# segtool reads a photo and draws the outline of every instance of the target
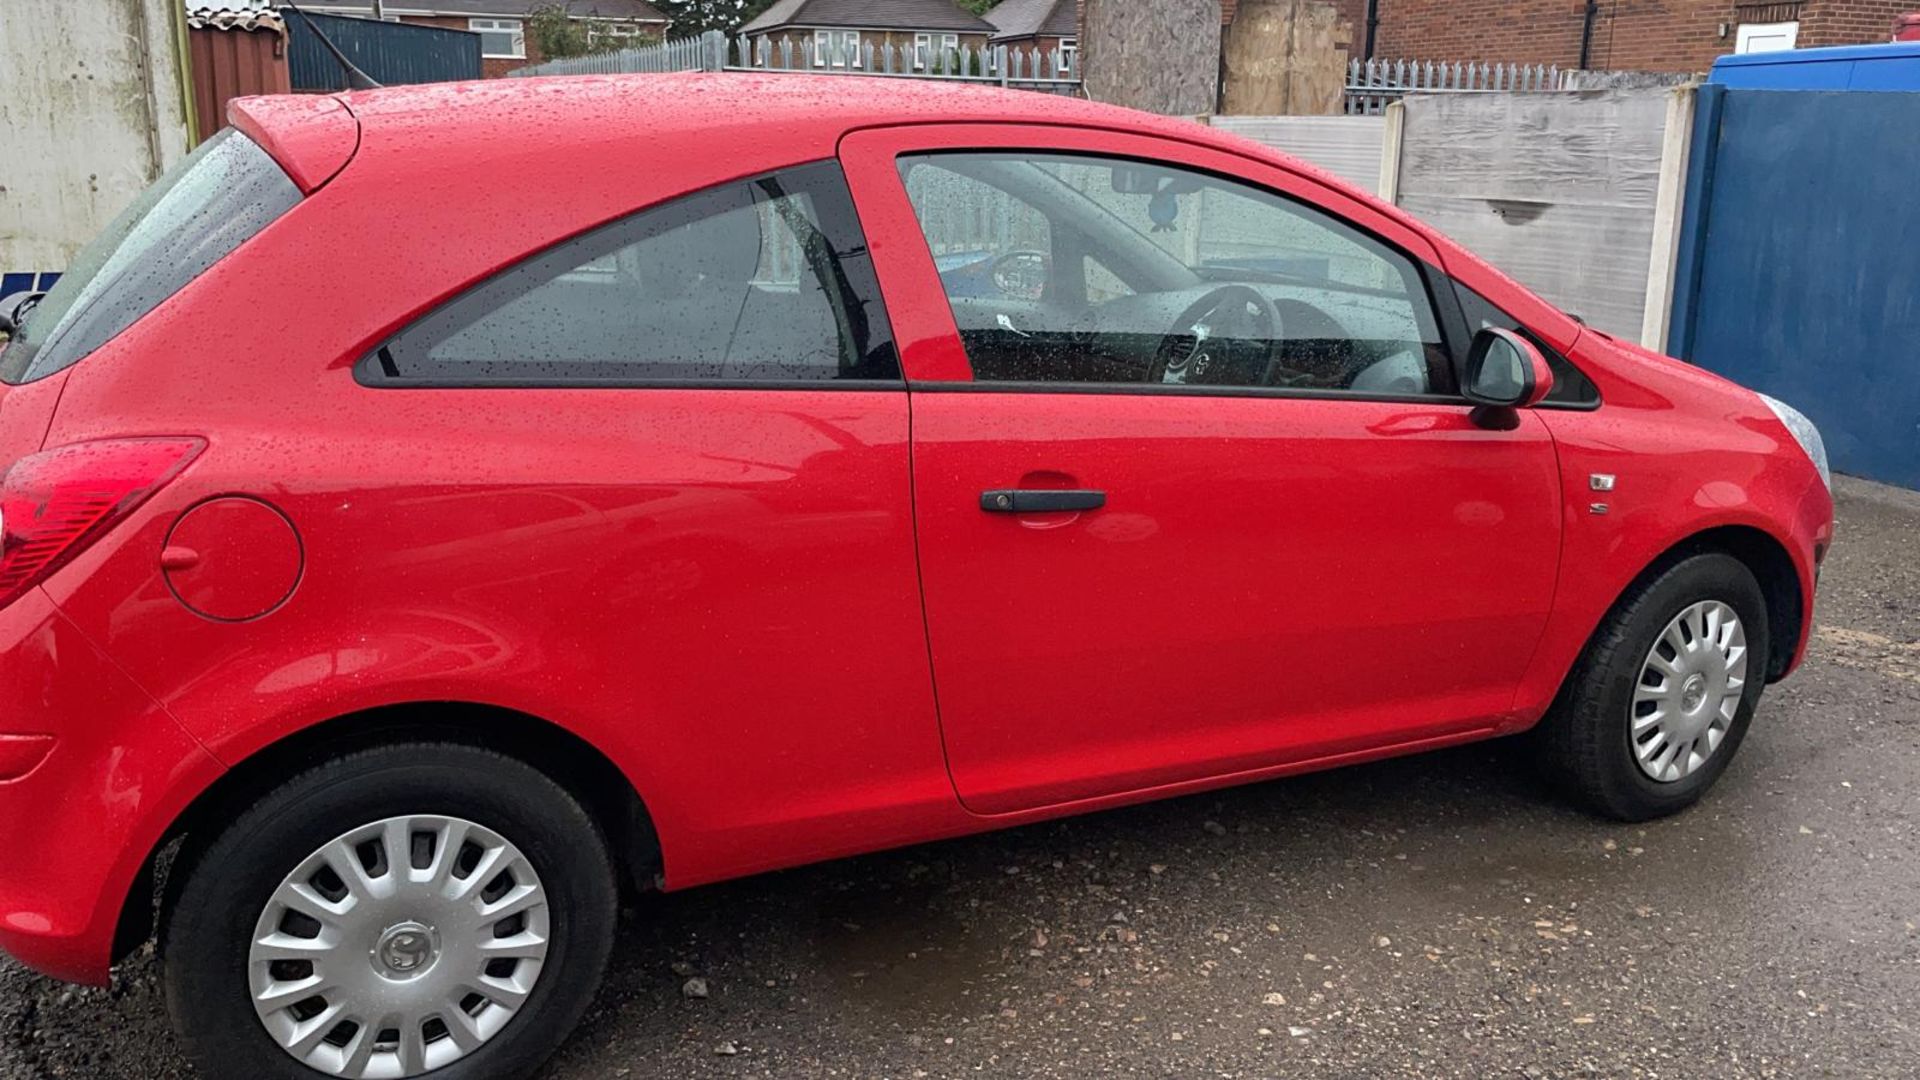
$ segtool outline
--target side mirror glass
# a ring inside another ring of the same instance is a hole
[[[1476,405],[1500,408],[1527,408],[1539,404],[1553,389],[1553,374],[1542,353],[1530,342],[1515,332],[1498,328],[1480,330],[1473,340],[1462,376],[1461,394]]]
[[[1038,301],[1044,297],[1051,272],[1051,258],[1044,252],[1020,249],[997,257],[990,266],[993,285],[1003,295],[1017,300]]]

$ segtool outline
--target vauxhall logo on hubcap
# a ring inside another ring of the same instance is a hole
[[[389,973],[402,976],[417,974],[431,964],[435,951],[431,929],[419,924],[408,923],[391,928],[383,934],[375,950],[375,962]]]

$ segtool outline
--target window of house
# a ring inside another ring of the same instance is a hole
[[[1414,259],[1317,208],[1247,184],[1160,163],[1032,153],[985,152],[921,155],[901,159],[907,190],[930,247],[977,381],[1124,384],[1280,389],[1387,397],[1453,396],[1453,368],[1426,285]]]
[[[526,259],[429,314],[362,361],[362,381],[389,386],[626,385],[664,382],[717,384],[898,380],[900,373],[866,245],[837,164],[823,163],[708,189],[575,238]]]
[[[1788,50],[1796,48],[1799,25],[1798,20],[1785,22],[1740,24],[1736,37],[1736,52],[1741,54]]]
[[[918,70],[923,70],[931,66],[938,68],[942,59],[958,53],[960,39],[957,33],[948,34],[920,32],[914,35],[915,48],[914,55],[914,67]],[[949,67],[953,66],[950,60]]]
[[[526,55],[523,21],[517,19],[471,18],[469,22],[469,30],[480,35],[482,57],[524,59]]]
[[[822,29],[814,31],[815,67],[862,67],[861,44],[861,32],[854,30],[835,30]]]
[[[1077,63],[1077,38],[1068,37],[1060,39],[1059,52],[1062,73],[1069,73],[1073,71]]]
[[[630,47],[639,43],[643,35],[640,25],[633,23],[596,20],[589,24],[588,33],[590,42],[595,45],[616,48]]]

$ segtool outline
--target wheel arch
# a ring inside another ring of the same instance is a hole
[[[1749,525],[1735,524],[1714,527],[1689,535],[1658,555],[1622,589],[1609,611],[1675,563],[1695,555],[1711,552],[1728,554],[1746,565],[1760,586],[1768,611],[1768,651],[1767,682],[1779,681],[1789,669],[1800,648],[1805,625],[1807,587],[1786,545],[1766,530]]]
[[[285,778],[347,752],[416,739],[464,744],[507,755],[536,768],[574,795],[603,829],[623,881],[635,891],[655,888],[664,875],[664,858],[650,811],[626,774],[597,747],[566,728],[527,713],[496,706],[454,701],[424,701],[382,706],[339,716],[301,729],[250,754],[196,796],[175,819],[147,856],[122,903],[111,956],[116,962],[148,940],[180,880],[170,869],[194,858],[196,848],[210,841],[218,823],[228,821]]]

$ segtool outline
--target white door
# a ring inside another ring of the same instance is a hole
[[[1741,54],[1767,52],[1793,49],[1796,45],[1799,26],[1798,21],[1771,23],[1741,24],[1737,29],[1736,52]]]

